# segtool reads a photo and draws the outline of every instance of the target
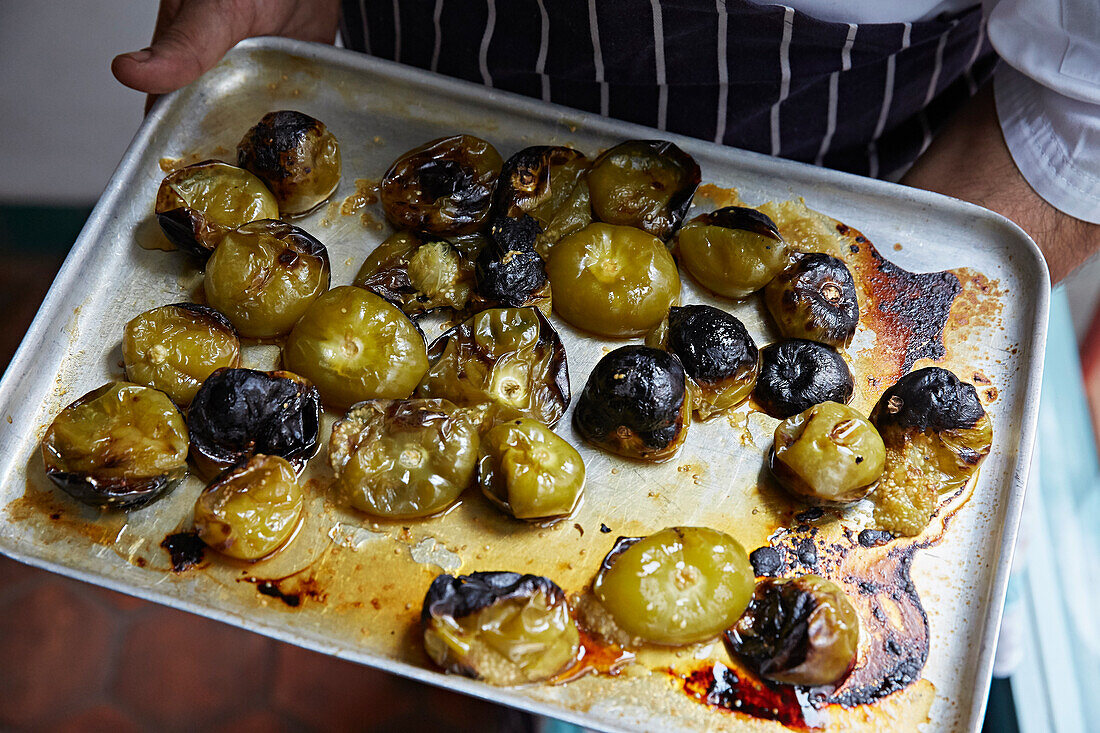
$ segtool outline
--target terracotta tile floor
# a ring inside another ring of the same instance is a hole
[[[533,729],[530,716],[291,646],[221,624],[38,570],[0,556],[0,728],[4,730],[93,731],[235,731],[524,731]],[[5,267],[0,269],[0,342],[0,369],[7,365],[64,256],[58,253],[32,256],[5,254]]]

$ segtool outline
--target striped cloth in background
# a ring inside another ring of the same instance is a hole
[[[342,31],[346,46],[383,58],[591,112],[741,148],[876,177],[897,178],[927,146],[946,119],[990,77],[997,60],[985,36],[980,6],[951,16],[910,23],[856,24],[825,22],[782,5],[760,5],[742,0],[461,0],[345,0]]]

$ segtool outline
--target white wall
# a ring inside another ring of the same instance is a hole
[[[96,200],[139,124],[143,113],[143,95],[118,85],[108,69],[114,54],[147,46],[156,17],[157,0],[0,0],[0,203],[90,204]]]

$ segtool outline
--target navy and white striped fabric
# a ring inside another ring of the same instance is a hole
[[[407,64],[580,109],[733,146],[876,177],[891,177],[911,164],[951,113],[989,78],[997,61],[986,38],[980,7],[928,21],[860,25],[826,22],[781,5],[764,5],[737,0],[344,0],[343,36],[348,47]]]

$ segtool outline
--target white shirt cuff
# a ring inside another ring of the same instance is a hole
[[[996,71],[994,84],[997,112],[1008,148],[1020,172],[1035,191],[1045,200],[1059,210],[1078,219],[1100,224],[1100,106],[1062,95],[1024,75],[1005,62]]]

